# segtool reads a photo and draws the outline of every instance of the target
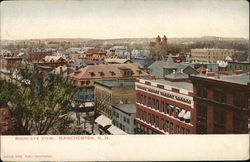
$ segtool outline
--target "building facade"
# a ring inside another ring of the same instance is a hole
[[[112,105],[112,124],[126,132],[126,133],[130,134],[134,134],[135,132],[135,120],[136,108],[135,104],[120,104],[118,105]]]
[[[106,80],[104,81],[95,81],[95,101],[96,109],[98,113],[106,116],[111,119],[112,117],[112,105],[117,104],[131,104],[135,103],[135,82],[133,81],[113,80]]]
[[[250,62],[228,62],[227,70],[230,71],[242,70],[242,71],[246,72],[250,72]]]
[[[161,79],[155,80],[150,80],[138,79],[136,83],[136,133],[139,134],[195,134],[195,111],[193,107],[193,87],[191,83],[185,82],[177,82],[169,81]]]
[[[30,52],[29,54],[29,58],[28,56],[29,61],[41,61],[47,56],[51,56],[52,54],[52,52],[50,51],[46,52],[48,51],[44,52]]]
[[[216,63],[218,61],[224,61],[228,55],[230,57],[234,56],[235,52],[234,49],[191,49],[191,56],[193,61],[204,62],[212,63]]]
[[[245,73],[246,74],[241,74],[228,76],[220,75],[216,75],[211,72],[205,75],[195,76],[190,77],[194,86],[194,107],[196,110],[196,134],[235,134],[248,133],[249,103],[248,98],[249,100],[249,81],[250,75]]]

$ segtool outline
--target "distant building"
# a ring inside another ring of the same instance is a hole
[[[185,81],[172,81],[161,79],[153,80],[149,80],[139,79],[136,83],[136,114],[137,134],[195,134],[195,111],[193,107],[193,88],[192,84]]]
[[[245,72],[250,72],[250,61],[245,61],[247,62],[228,62],[228,66],[227,69],[228,71],[232,71],[243,70]]]
[[[181,71],[187,74],[198,74],[198,73],[193,67],[188,64],[176,63],[174,62],[172,57],[170,54],[167,60],[168,61],[156,61],[149,66],[150,72],[150,74],[154,75],[157,78],[164,78],[166,74],[167,75],[173,73],[174,71],[177,72]]]
[[[86,66],[87,64],[86,65],[87,60],[84,58],[75,58],[73,61],[73,62],[70,66],[71,69],[76,70],[77,70]]]
[[[29,58],[28,56],[29,61],[41,61],[47,56],[51,56],[52,54],[52,52],[50,51],[46,52],[48,51],[44,52],[29,52]]]
[[[150,51],[148,50],[143,50],[133,49],[131,52],[131,59],[134,58],[140,59],[144,59],[151,58]]]
[[[106,56],[106,51],[97,49],[90,49],[88,50],[87,50],[86,54],[86,58],[92,58],[90,59],[95,58],[105,58]]]
[[[129,134],[135,134],[135,122],[136,108],[135,104],[120,104],[116,105],[112,105],[112,124],[116,126],[124,131]]]
[[[98,113],[106,116],[111,119],[112,117],[112,105],[117,104],[131,104],[135,103],[135,85],[134,81],[116,80],[103,80],[101,81],[95,81],[95,101],[96,109]]]
[[[218,75],[213,72],[209,72],[204,75],[193,75],[190,77],[194,87],[194,108],[196,111],[196,133],[199,134],[247,134],[249,130],[248,125],[249,116],[250,94],[249,92],[250,88],[250,75],[245,73],[246,74],[230,75]]]
[[[150,42],[149,47],[150,45],[150,48],[155,50],[159,55],[158,57],[163,56],[168,54],[168,46],[167,37],[164,35],[162,39],[161,39],[159,35],[158,35],[155,41],[156,42]]]
[[[191,56],[193,61],[204,62],[212,63],[216,63],[219,59],[219,61],[224,61],[229,55],[229,57],[233,57],[235,53],[234,49],[191,49]]]

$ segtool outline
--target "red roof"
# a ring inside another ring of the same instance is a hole
[[[120,68],[123,67],[121,68],[127,67],[127,68],[132,70],[134,74],[132,75],[135,76],[147,76],[149,75],[145,72],[143,70],[141,74],[137,71],[138,69],[135,65],[131,63],[126,63],[128,64],[113,64],[103,65],[105,64],[99,65],[89,65],[83,68],[78,70],[77,72],[69,74],[70,79],[71,78],[78,79],[90,79],[109,78],[119,78],[123,76]],[[104,74],[102,77],[100,74],[102,71]]]
[[[88,53],[95,54],[106,54],[106,51],[102,50],[94,49],[90,49],[86,52]]]
[[[206,72],[206,69],[203,65],[196,70],[199,72]]]

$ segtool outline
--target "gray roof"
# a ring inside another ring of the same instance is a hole
[[[168,57],[168,58],[165,64],[164,63],[164,68],[177,68],[179,64],[178,63],[174,63],[171,53]]]
[[[119,110],[120,110],[129,114],[135,114],[136,112],[136,105],[134,104],[119,104],[117,105],[113,105],[113,107],[114,107]]]
[[[133,81],[129,81],[123,80],[125,81],[113,80],[99,80],[94,82],[108,87],[112,87],[121,86],[119,85],[123,84],[123,86],[134,86],[135,84],[135,82]]]
[[[163,68],[166,62],[162,61],[156,61],[150,65],[149,68],[150,70],[151,68],[151,74],[155,75],[157,78],[163,78]]]
[[[150,81],[154,82],[170,86],[174,87],[178,89],[178,88],[185,89],[189,91],[193,91],[193,87],[192,83],[186,82],[173,82],[162,79],[160,81],[160,79],[158,80],[152,80]]]
[[[165,78],[176,79],[183,79],[188,78],[190,77],[186,74],[181,72],[174,72],[176,73],[172,73],[170,74],[165,76]]]
[[[204,74],[197,75],[195,76],[200,77],[210,79],[221,81],[220,80],[222,81],[234,83],[246,85],[250,82],[250,74],[249,72],[247,73],[235,75],[228,75],[216,74],[215,77],[208,77]]]

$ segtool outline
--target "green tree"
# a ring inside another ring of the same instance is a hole
[[[48,77],[44,77],[38,73],[32,73],[26,68],[21,69],[19,74],[21,75],[24,82],[18,85],[1,80],[0,85],[0,105],[8,106],[13,116],[22,124],[23,128],[31,134],[36,134],[41,135],[48,134],[49,131],[53,129],[53,127],[61,123],[68,123],[64,120],[69,120],[68,115],[69,110],[71,109],[70,104],[71,98],[74,93],[74,88],[68,81],[68,80],[59,75],[49,75]]]

